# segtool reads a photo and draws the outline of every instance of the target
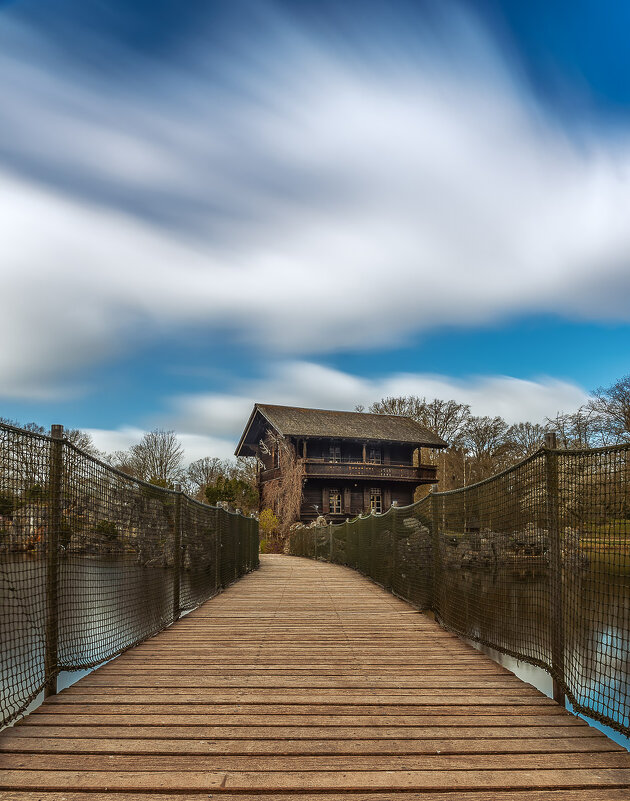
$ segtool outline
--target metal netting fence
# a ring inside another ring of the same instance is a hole
[[[53,438],[0,424],[0,726],[17,718],[41,691],[55,692],[59,671],[93,667],[162,630],[179,617],[182,611],[192,609],[258,565],[258,521],[224,509],[200,504],[185,495],[139,481],[86,454],[63,439],[57,426]]]
[[[328,560],[357,569],[421,610],[431,610],[443,626],[463,636],[546,670],[554,678],[554,696],[561,702],[565,694],[577,711],[630,735],[630,444],[606,448],[572,451],[545,448],[497,476],[470,487],[431,495],[409,507],[392,507],[388,512],[324,527],[299,529],[291,535],[292,554]]]

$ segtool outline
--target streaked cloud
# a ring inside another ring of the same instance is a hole
[[[189,433],[183,432],[177,432],[177,437],[184,450],[184,465],[188,466],[191,462],[209,455],[221,458],[232,458],[235,445],[231,438],[209,436],[195,433]],[[119,450],[123,451],[128,450],[131,446],[140,442],[145,432],[142,428],[131,426],[122,426],[117,429],[87,429],[96,448],[107,455]]]
[[[351,410],[359,403],[367,407],[373,402],[389,396],[413,395],[450,399],[469,404],[474,415],[502,415],[510,423],[524,421],[541,422],[561,411],[573,411],[586,401],[587,394],[581,387],[569,382],[548,378],[525,380],[507,376],[475,376],[459,381],[446,376],[412,373],[398,373],[370,379],[357,376],[314,363],[299,361],[278,363],[263,379],[237,383],[232,393],[210,393],[179,396],[171,400],[172,413],[162,421],[179,430],[206,436],[232,436],[232,448],[234,448],[250,414],[254,402],[345,410]]]
[[[150,67],[154,81],[98,83],[21,23],[0,20],[0,70],[3,76],[3,125],[0,131],[0,217],[3,221],[2,286],[7,298],[0,321],[0,397],[39,399],[84,391],[81,369],[116,358],[144,343],[194,324],[249,344],[267,360],[400,343],[413,334],[444,325],[464,327],[538,311],[591,320],[630,320],[630,137],[594,129],[573,138],[533,100],[514,68],[474,20],[454,11],[441,21],[447,37],[423,35],[377,48],[368,35],[360,52],[275,17],[263,44],[246,56],[235,45],[220,73],[202,49],[191,48],[185,59],[137,65],[144,77]],[[315,378],[312,389],[314,398],[362,400],[338,389],[325,395]],[[339,375],[338,382],[365,389],[360,379]]]
[[[461,380],[439,375],[412,373],[399,373],[368,379],[306,361],[277,362],[262,379],[235,382],[231,392],[190,394],[171,398],[168,403],[170,412],[149,422],[149,428],[155,425],[176,430],[179,439],[184,447],[186,464],[208,455],[231,458],[255,402],[344,410],[351,410],[360,403],[366,406],[384,397],[413,394],[430,398],[454,399],[471,405],[473,415],[502,415],[510,424],[526,420],[541,422],[560,411],[573,411],[586,400],[587,394],[582,388],[569,382],[545,378],[525,380],[507,376],[476,376]],[[96,447],[107,453],[128,448],[142,439],[144,429],[136,426],[122,426],[117,429],[89,429]]]

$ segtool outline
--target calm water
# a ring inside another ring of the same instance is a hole
[[[507,668],[523,681],[530,684],[549,697],[553,697],[553,681],[550,675],[542,668],[515,659],[486,646],[467,640],[469,644],[486,654],[499,664]],[[566,701],[566,708],[583,719],[592,726],[600,730],[610,738],[630,751],[630,738],[605,725],[600,723],[585,715],[574,712],[571,702]]]
[[[84,669],[100,664],[133,643],[157,633],[171,623],[173,607],[173,570],[168,568],[139,566],[132,558],[105,559],[71,555],[61,562],[58,593],[59,601],[59,662],[68,669],[59,678],[63,687],[84,675]],[[29,555],[13,555],[0,562],[0,709],[13,712],[33,700],[38,687],[43,684],[46,617],[46,567],[43,560]],[[183,607],[190,609],[214,593],[215,576],[213,568],[199,571],[182,571],[180,600]]]
[[[549,577],[548,569],[544,567],[533,570],[463,570],[445,573],[439,600],[442,619],[453,629],[468,636],[472,644],[488,653],[491,657],[546,694],[552,697],[552,679],[546,671],[526,661],[524,657],[551,664],[553,628],[550,616]],[[565,670],[569,686],[578,701],[588,708],[610,716],[624,725],[629,726],[630,698],[630,580],[627,575],[608,574],[597,565],[595,570],[566,570],[563,591],[564,614]],[[630,750],[630,739],[598,723],[592,723]],[[489,643],[524,658],[518,659],[487,647]]]

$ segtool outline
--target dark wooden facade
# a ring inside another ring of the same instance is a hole
[[[423,449],[445,447],[446,443],[409,418],[389,415],[304,409],[256,404],[236,452],[236,456],[257,455],[260,465],[259,479],[261,487],[268,481],[279,479],[281,471],[275,447],[266,445],[270,432],[276,437],[280,435],[303,463],[304,477],[301,522],[308,522],[321,515],[334,522],[370,512],[384,512],[394,503],[400,506],[412,503],[416,488],[423,484],[436,484],[436,467],[423,462]]]

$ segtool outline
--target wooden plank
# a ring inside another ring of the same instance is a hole
[[[415,704],[400,705],[336,704],[295,704],[229,703],[223,704],[202,702],[172,703],[164,704],[157,698],[153,703],[143,702],[134,703],[129,699],[126,703],[86,702],[64,703],[59,699],[54,705],[56,712],[75,715],[116,714],[170,714],[185,713],[211,715],[265,715],[267,720],[280,715],[347,715],[396,716],[417,715],[428,716],[445,715],[465,717],[498,716],[502,718],[520,715],[529,720],[530,716],[546,717],[565,716],[563,711],[556,703],[545,706],[536,705],[515,707],[511,706],[442,705],[438,706]],[[50,703],[33,711],[28,719],[34,719],[39,715],[51,714]]]
[[[470,727],[470,718],[466,715],[453,716],[437,715],[362,715],[352,714],[340,715],[290,714],[280,715],[271,713],[258,715],[245,714],[235,715],[208,714],[198,715],[186,709],[179,714],[152,714],[146,710],[133,714],[114,713],[97,715],[89,714],[46,714],[32,715],[20,725],[93,726],[210,726],[283,727],[338,727],[342,726],[363,727],[423,727]],[[555,715],[547,717],[531,716],[516,719],[512,716],[477,715],[475,721],[475,726],[500,728],[553,726],[557,727],[559,716]],[[561,715],[562,725],[580,725],[577,721],[568,721]]]
[[[357,574],[336,566],[279,556],[264,557],[261,572],[249,576],[173,626],[54,697],[24,721],[0,735],[0,801],[120,801],[128,796],[140,801],[187,801],[227,794],[232,800],[275,799],[382,801],[386,792],[398,801],[557,801],[619,801],[630,797],[630,754],[458,639]]]
[[[306,694],[285,692],[280,694],[269,692],[256,693],[239,691],[227,693],[212,693],[211,699],[214,704],[263,704],[268,707],[280,704],[306,704],[335,705],[354,702],[369,706],[397,705],[430,707],[434,706],[445,707],[461,706],[474,707],[475,703],[470,695],[454,694],[442,691],[438,699],[433,692],[427,694],[419,693],[394,695],[371,692],[368,696],[363,692],[328,693],[324,695],[322,691]],[[135,704],[160,703],[160,696],[150,692],[122,693],[91,688],[89,692],[83,691],[80,683],[47,700],[46,709],[55,704],[81,704],[86,703],[102,705],[120,703]],[[518,715],[521,707],[560,708],[551,700],[535,692],[521,695],[510,694],[474,695],[480,707],[504,707],[508,704]],[[188,690],[183,691],[171,690],[169,694],[169,705],[207,703],[209,699],[208,693]]]
[[[457,801],[628,801],[627,789],[598,788],[595,795],[593,789],[584,789],[505,791],[490,790],[458,791]],[[0,795],[1,801],[121,801],[121,795],[116,792],[98,792],[54,791],[43,793],[39,791],[6,791]],[[184,793],[170,793],[134,792],[132,801],[205,801],[218,796],[188,791]],[[420,797],[416,792],[398,791],[395,796],[395,801],[455,801],[451,792],[423,792]],[[264,794],[264,801],[313,801],[313,794],[299,792],[279,793]],[[344,792],[343,801],[382,801],[382,792],[373,793],[369,792]],[[226,796],[231,801],[262,801],[259,793],[244,793],[236,792]],[[317,792],[316,801],[341,801],[338,792],[325,792]]]
[[[173,791],[305,791],[335,790],[341,792],[356,790],[414,790],[422,792],[436,790],[543,789],[620,787],[630,787],[630,769],[608,768],[548,770],[377,771],[353,771],[239,772],[107,771],[76,771],[5,770],[0,775],[0,789],[64,790],[69,788],[91,791],[115,790],[119,792],[152,791],[160,790]]]
[[[484,666],[475,666],[473,661],[459,662],[455,660],[449,660],[448,664],[437,664],[415,660],[413,666],[407,666],[402,663],[357,660],[355,672],[373,672],[377,670],[401,671],[408,675],[413,675],[417,673],[441,675],[469,670],[477,675],[502,675],[502,671],[498,671]],[[204,657],[204,671],[210,674],[230,672],[267,674],[279,671],[299,673],[304,670],[310,672],[309,666],[305,664],[303,657],[292,659],[288,656],[280,657],[274,662],[263,662],[258,666],[245,667],[227,658],[218,661],[216,665],[209,665]],[[156,657],[151,657],[152,666],[148,667],[142,663],[132,665],[100,668],[111,674],[125,671],[180,671],[184,668],[194,669],[199,667],[199,657],[189,659],[184,657],[178,662],[164,662]],[[318,662],[315,654],[311,658],[314,671],[348,672],[347,659],[337,665],[328,660],[324,663]]]
[[[219,771],[280,772],[319,771],[343,771],[366,772],[411,770],[416,771],[475,770],[521,770],[525,769],[556,770],[602,768],[626,768],[628,762],[626,752],[601,752],[597,753],[532,754],[422,755],[294,755],[249,755],[239,756],[217,755],[210,756],[192,755],[113,755],[106,759],[102,755],[62,754],[44,754],[34,763],[29,754],[0,754],[0,770],[12,770],[23,769],[39,771],[77,770],[86,771],[158,771],[179,772]]]
[[[327,738],[319,740],[287,739],[273,741],[273,753],[292,755],[319,754],[353,754],[390,755],[440,754],[587,753],[625,751],[619,746],[601,735],[585,738],[563,738],[461,739],[454,737],[446,739],[433,738],[422,740],[396,739],[362,739],[352,740]],[[244,739],[221,740],[212,738],[202,739],[156,739],[118,738],[79,739],[58,737],[50,738],[19,738],[7,736],[0,739],[0,752],[19,753],[159,754],[252,754],[258,756],[261,752],[261,741]]]
[[[311,689],[363,689],[367,687],[378,689],[417,689],[432,690],[451,689],[482,690],[507,689],[517,686],[515,677],[508,677],[494,680],[488,680],[465,677],[447,678],[414,678],[379,676],[351,677],[269,677],[256,675],[233,678],[229,677],[212,677],[203,675],[166,677],[160,672],[146,678],[141,675],[100,676],[96,673],[83,679],[83,687],[110,687],[121,688],[125,687],[154,688],[200,688],[215,689],[230,688]]]
[[[591,737],[593,732],[587,725],[580,726],[566,720],[564,725],[536,726],[529,727],[516,725],[499,729],[493,726],[434,726],[428,727],[416,726],[316,726],[308,724],[297,726],[206,726],[202,725],[156,726],[133,725],[125,726],[96,726],[72,724],[66,725],[37,725],[18,725],[13,728],[12,736],[21,737],[109,738],[126,737],[153,739],[167,738],[172,739],[210,738],[271,740],[292,739],[318,739],[329,737],[340,739],[385,739],[389,738],[426,739],[442,739],[451,737],[468,738],[478,737],[486,739],[536,737],[542,739],[564,737],[570,738]]]

